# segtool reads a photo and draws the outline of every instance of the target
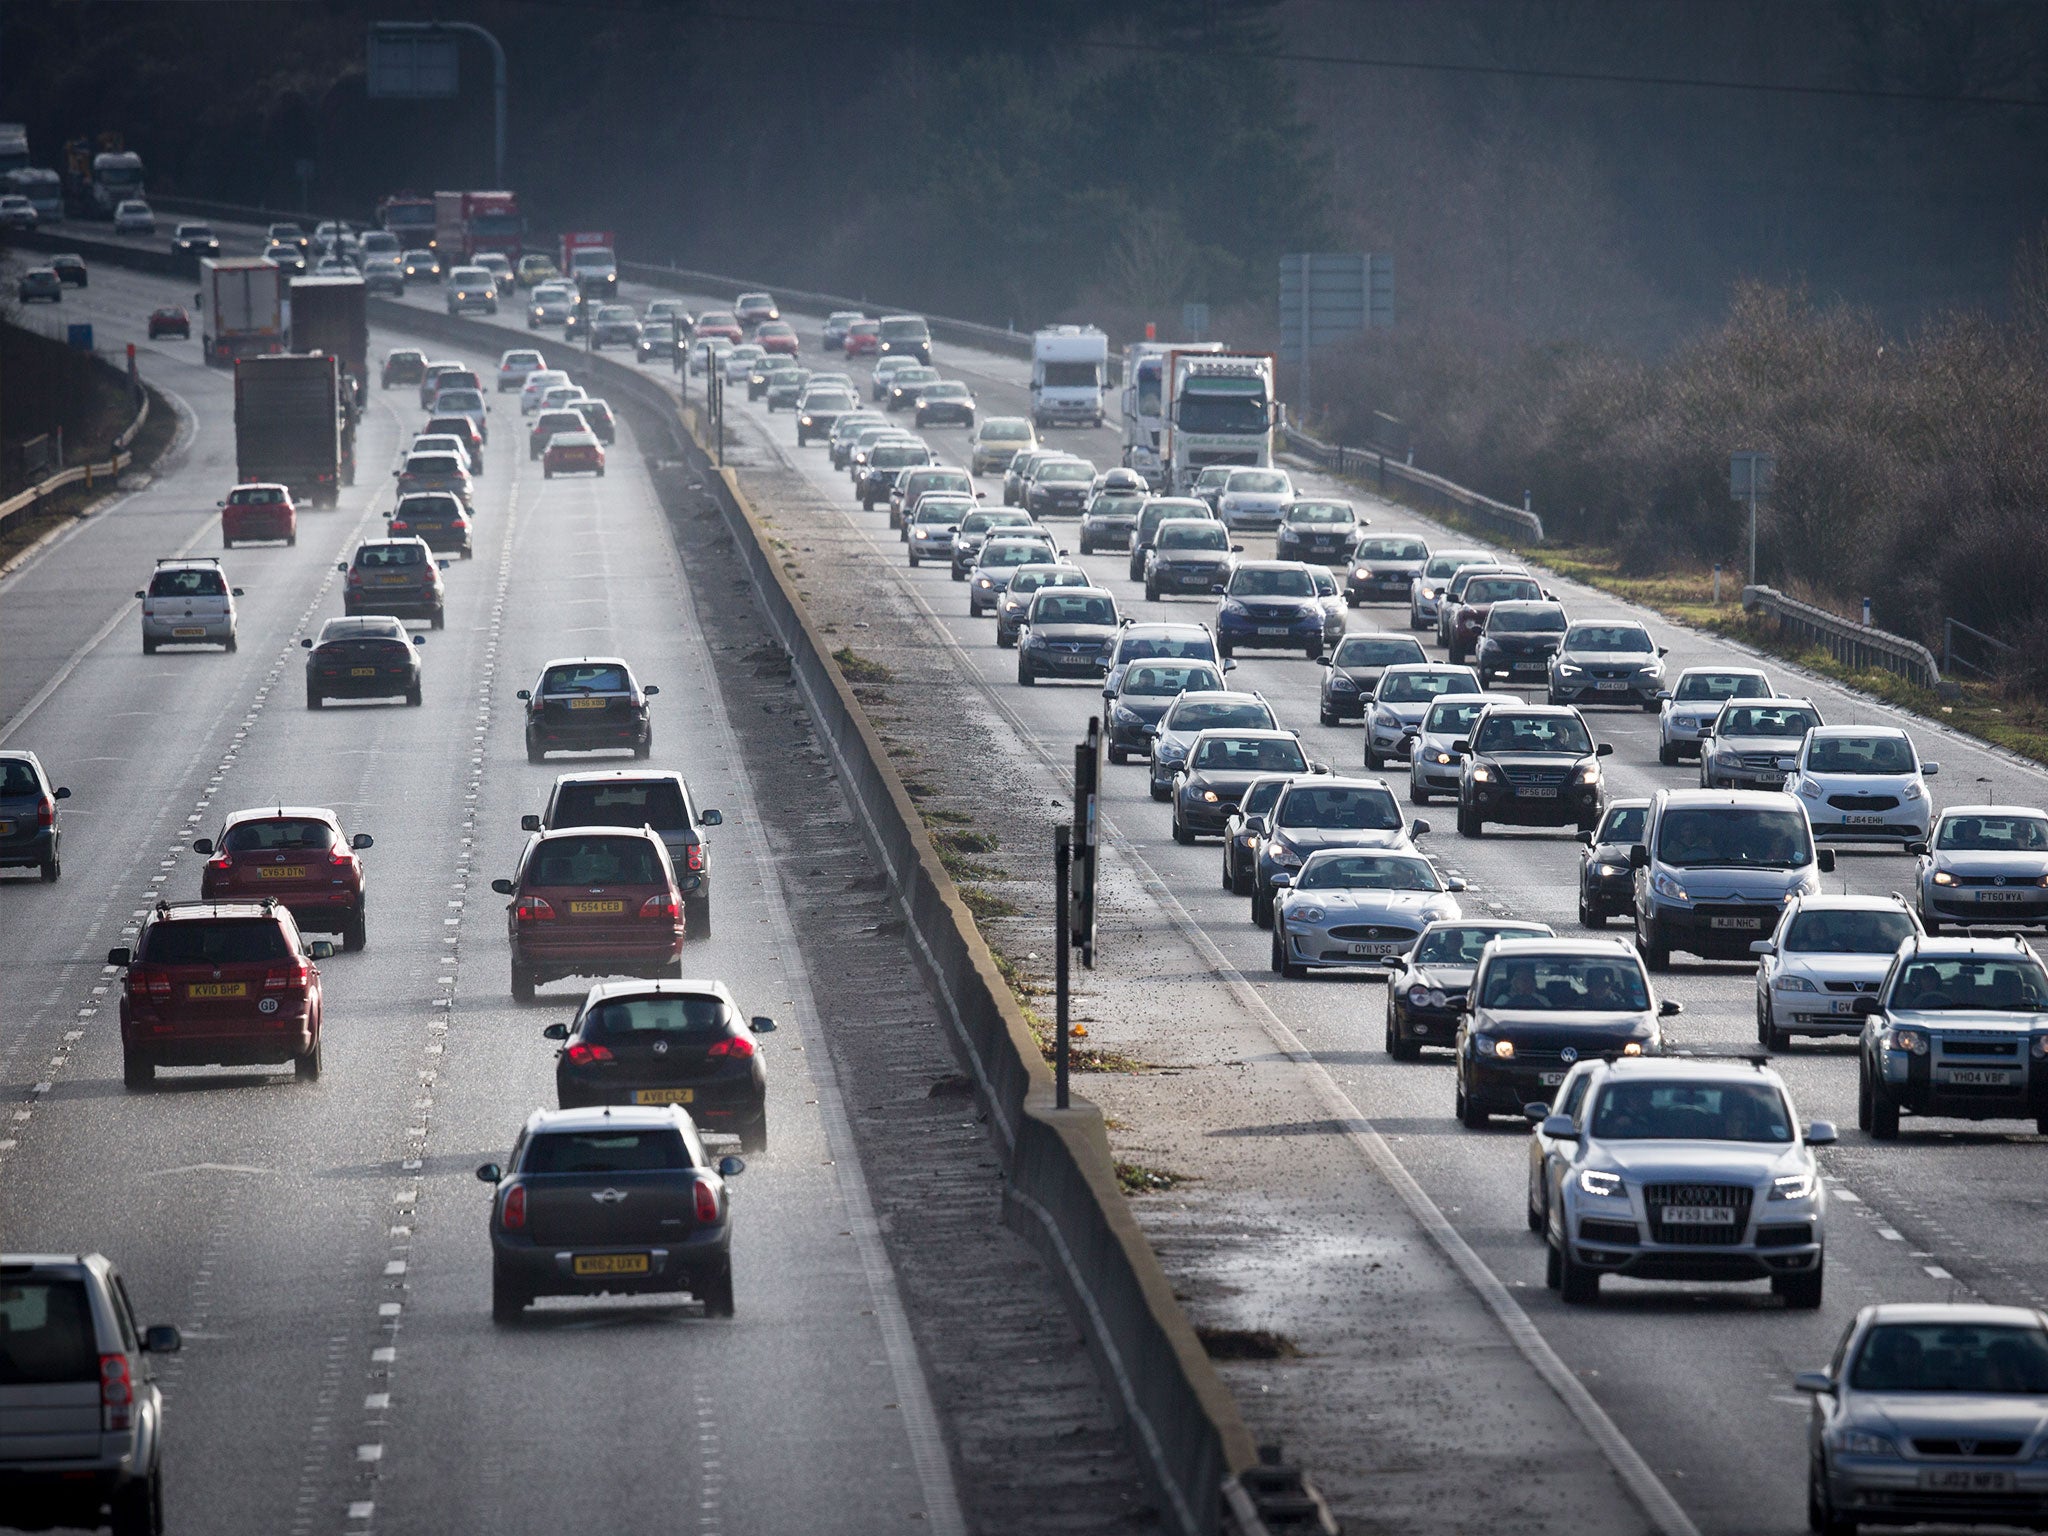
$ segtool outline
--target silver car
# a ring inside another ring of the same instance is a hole
[[[1767,673],[1750,668],[1696,667],[1684,670],[1670,689],[1662,696],[1659,725],[1659,762],[1667,766],[1675,765],[1684,757],[1699,757],[1702,739],[1725,703],[1737,699],[1762,699],[1774,697],[1776,690]]]
[[[1702,739],[1700,749],[1700,788],[1780,790],[1796,764],[1800,747],[1808,732],[1824,723],[1819,711],[1809,700],[1792,698],[1738,699],[1724,705]]]
[[[1440,874],[1430,859],[1414,851],[1328,848],[1312,852],[1295,873],[1277,875],[1270,968],[1285,977],[1300,977],[1313,968],[1381,966],[1387,957],[1406,954],[1429,924],[1463,917],[1455,894],[1466,888],[1462,877]]]
[[[1464,566],[1490,563],[1494,557],[1483,551],[1472,549],[1433,550],[1409,584],[1409,623],[1411,629],[1424,630],[1435,628],[1441,601],[1453,576]]]
[[[1735,1282],[1766,1279],[1790,1309],[1816,1310],[1823,1300],[1826,1192],[1811,1148],[1835,1142],[1835,1127],[1818,1120],[1801,1132],[1782,1079],[1767,1066],[1676,1057],[1619,1058],[1593,1069],[1580,1114],[1529,1112],[1552,1147],[1544,1171],[1541,1223],[1548,1249],[1547,1282],[1568,1305],[1595,1302],[1603,1274],[1691,1282]]]
[[[117,1534],[161,1531],[163,1400],[152,1369],[154,1357],[178,1351],[182,1342],[175,1326],[139,1326],[122,1279],[104,1255],[0,1253],[0,1337],[6,1341],[0,1373],[0,1483],[10,1524],[38,1530],[54,1525],[95,1529],[109,1523]]]
[[[1231,471],[1216,498],[1216,507],[1220,520],[1233,532],[1241,528],[1276,529],[1296,494],[1287,471],[1267,468],[1239,468]]]
[[[1944,926],[2048,926],[2048,814],[2033,806],[1967,805],[1944,809],[1926,841],[1909,843],[1906,851],[1918,857],[1917,891],[1919,918],[1929,933],[1939,933]]]
[[[1152,738],[1150,758],[1150,788],[1154,801],[1168,801],[1174,777],[1184,764],[1194,739],[1205,730],[1277,730],[1279,722],[1260,693],[1224,689],[1216,692],[1183,691],[1158,721]]]
[[[1787,1050],[1794,1035],[1820,1037],[1859,1036],[1864,1023],[1855,1006],[1857,997],[1877,993],[1900,945],[1920,933],[1920,924],[1897,896],[1807,894],[1791,899],[1773,937],[1752,942],[1750,948],[1760,959],[1755,985],[1758,1042],[1771,1051]]]
[[[908,564],[915,569],[923,560],[950,560],[956,531],[965,518],[977,509],[977,503],[968,495],[929,493],[921,498],[912,520],[904,529],[904,538],[908,548]]]
[[[2048,1497],[2048,1316],[2036,1309],[1968,1303],[1883,1303],[1862,1308],[1848,1327],[1828,1369],[1798,1372],[1793,1385],[1814,1397],[1807,1438],[1809,1526],[1827,1536],[1855,1531],[1858,1524],[2039,1525]]]
[[[1471,727],[1481,711],[1491,704],[1518,705],[1525,702],[1520,696],[1508,693],[1456,692],[1437,695],[1421,720],[1410,749],[1409,796],[1412,804],[1429,805],[1435,795],[1458,796],[1463,756],[1455,750],[1456,742],[1469,739]]]
[[[1432,704],[1440,696],[1452,694],[1481,694],[1486,692],[1475,671],[1469,667],[1410,663],[1387,667],[1364,709],[1365,738],[1364,766],[1377,771],[1389,760],[1408,759],[1412,742]]]
[[[159,559],[148,588],[135,593],[141,601],[142,651],[152,655],[160,645],[217,644],[231,652],[237,650],[237,613],[235,599],[243,594],[241,588],[229,586],[217,556]]]

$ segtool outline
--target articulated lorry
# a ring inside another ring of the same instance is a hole
[[[1121,407],[1123,430],[1122,464],[1141,473],[1155,490],[1163,490],[1167,483],[1162,443],[1166,420],[1164,378],[1168,354],[1210,354],[1223,352],[1223,343],[1179,343],[1146,341],[1127,344],[1124,350]]]
[[[296,499],[333,507],[341,486],[354,482],[353,430],[344,407],[340,360],[326,353],[244,357],[235,362],[235,414],[237,473],[242,482],[284,483]]]
[[[283,352],[287,344],[285,276],[276,263],[261,257],[202,258],[199,264],[200,284],[197,301],[201,313],[202,355],[209,366],[228,367],[242,357]]]
[[[561,236],[558,268],[562,275],[574,284],[580,296],[587,300],[608,301],[617,295],[618,275],[614,239],[612,231],[567,231]]]
[[[352,421],[359,421],[367,382],[369,350],[365,281],[359,276],[316,276],[293,279],[290,285],[290,319],[291,351],[295,353],[329,353],[341,361],[343,400]]]
[[[452,265],[471,262],[481,252],[499,251],[515,266],[522,254],[525,228],[515,192],[506,191],[457,192],[440,190],[435,193],[436,214],[434,243],[444,270]]]
[[[1103,399],[1108,358],[1108,341],[1104,333],[1092,326],[1063,325],[1034,332],[1030,393],[1032,421],[1039,428],[1066,422],[1101,426],[1104,420]]]
[[[431,248],[435,246],[438,208],[435,196],[408,190],[391,194],[380,200],[375,210],[378,227],[395,236],[403,249]]]
[[[1269,353],[1176,350],[1166,355],[1164,370],[1167,412],[1161,451],[1169,492],[1187,495],[1203,469],[1218,465],[1271,467],[1275,407],[1275,358]]]

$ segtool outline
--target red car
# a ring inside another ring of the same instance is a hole
[[[701,316],[694,329],[694,339],[699,342],[722,337],[737,345],[744,340],[744,334],[738,319],[730,312],[710,311]]]
[[[221,504],[223,548],[232,548],[239,542],[255,540],[281,540],[288,545],[296,544],[296,510],[287,487],[281,484],[256,483],[237,486]]]
[[[583,828],[540,833],[529,841],[515,878],[492,881],[493,891],[512,898],[506,910],[511,953],[511,989],[515,1000],[530,1001],[537,985],[563,977],[623,975],[656,978],[678,977],[685,927],[682,903],[668,855],[659,836],[648,828]]]
[[[334,810],[311,807],[268,807],[230,813],[216,839],[198,839],[191,847],[209,860],[202,871],[201,896],[210,901],[273,899],[288,909],[300,927],[341,934],[343,949],[360,950],[366,945],[366,878],[357,853],[374,844],[369,834],[344,835]]]
[[[557,432],[550,437],[542,457],[545,479],[567,473],[591,473],[601,478],[605,475],[605,452],[595,434],[587,431]]]
[[[161,336],[174,335],[182,339],[189,339],[191,323],[188,311],[181,306],[165,306],[154,309],[149,317],[147,325],[147,338],[153,340]]]
[[[878,354],[880,345],[879,320],[859,320],[849,324],[843,343],[843,351],[848,357]]]
[[[789,323],[777,320],[762,324],[755,331],[754,340],[768,355],[782,355],[794,357],[799,353],[800,345],[798,335]]]
[[[305,941],[287,906],[271,899],[158,903],[144,922],[133,950],[123,946],[108,951],[108,964],[126,969],[120,1008],[125,1086],[135,1090],[150,1086],[159,1066],[292,1064],[300,1079],[318,1079],[321,1063],[322,984],[316,963],[334,952],[328,941]]]

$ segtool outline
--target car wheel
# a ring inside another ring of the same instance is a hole
[[[123,1054],[123,1081],[126,1088],[139,1091],[150,1088],[154,1083],[155,1064],[152,1058],[139,1051],[127,1048]]]
[[[1411,804],[1419,806],[1431,805],[1433,798],[1432,792],[1420,786],[1411,778],[1408,794]]]
[[[541,764],[544,760],[544,750],[536,741],[529,737],[526,742],[527,761],[532,764]]]
[[[1663,973],[1669,970],[1671,961],[1671,945],[1663,938],[1660,928],[1653,919],[1646,923],[1638,916],[1635,937],[1637,947],[1651,972]]]
[[[735,1314],[735,1299],[731,1264],[729,1259],[720,1269],[705,1279],[701,1293],[707,1317],[730,1318]]]
[[[1020,655],[1017,671],[1017,680],[1020,685],[1029,686],[1035,686],[1036,679],[1035,673],[1026,663],[1024,658]]]
[[[1265,929],[1273,927],[1275,919],[1275,903],[1271,892],[1255,885],[1251,901],[1251,919],[1255,926]]]
[[[534,1000],[536,983],[533,971],[514,962],[511,969],[510,989],[515,1001],[526,1003]]]
[[[235,547],[234,540],[223,534],[222,543],[223,550],[230,550]]]
[[[684,901],[686,938],[692,941],[709,938],[712,932],[711,904],[708,898]]]
[[[231,632],[227,638],[224,647],[227,653],[235,653],[238,649],[238,636]]]
[[[295,1076],[302,1081],[318,1081],[321,1070],[321,1043],[317,1038],[311,1050],[303,1055],[294,1058],[293,1064]]]
[[[1228,642],[1219,640],[1216,647],[1219,659],[1232,659],[1234,655],[1234,647]]]
[[[1572,1257],[1567,1243],[1559,1249],[1559,1293],[1561,1301],[1568,1305],[1589,1305],[1598,1302],[1601,1276],[1599,1272],[1578,1264]]]
[[[445,628],[445,610],[441,607],[436,607],[431,616],[431,627],[437,630]]]
[[[1859,1529],[1858,1521],[1837,1516],[1830,1505],[1826,1492],[1824,1468],[1819,1458],[1815,1457],[1810,1460],[1808,1484],[1808,1527],[1817,1536],[1856,1536]]]
[[[1658,757],[1661,765],[1668,766],[1676,766],[1679,762],[1679,757],[1676,749],[1668,745],[1660,744]]]
[[[1606,913],[1589,905],[1582,885],[1578,901],[1578,918],[1581,925],[1587,928],[1600,929],[1606,927]]]
[[[1545,1283],[1547,1288],[1553,1290],[1559,1289],[1561,1278],[1561,1265],[1558,1248],[1548,1241],[1546,1232],[1546,1256]]]
[[[1151,798],[1156,802],[1164,803],[1170,798],[1170,787],[1162,787],[1155,778],[1150,785]]]
[[[1457,831],[1463,837],[1477,839],[1484,836],[1484,823],[1482,818],[1475,812],[1469,810],[1461,804],[1456,814]]]
[[[1156,582],[1148,579],[1144,585],[1144,596],[1147,601],[1155,602],[1160,600],[1160,593]]]
[[[633,752],[636,759],[644,760],[651,757],[652,747],[652,734],[650,728],[639,742],[634,745]]]
[[[133,1480],[120,1487],[110,1502],[110,1527],[115,1536],[161,1536],[163,1525],[161,1469],[152,1469],[147,1478]]]
[[[1335,727],[1339,722],[1334,712],[1326,706],[1319,708],[1319,723],[1325,727]]]
[[[294,532],[287,536],[285,541],[288,547],[296,547],[296,533]]]
[[[1112,745],[1108,750],[1108,759],[1111,764],[1117,766],[1127,765],[1129,761],[1129,754],[1126,749]],[[999,634],[999,643],[1003,643]]]
[[[907,555],[909,567],[914,569],[919,566],[919,558],[913,550]]]
[[[153,655],[157,648],[157,642],[146,636],[142,639],[142,654],[147,655]]]
[[[342,930],[342,947],[345,952],[359,951],[367,947],[367,924],[366,907],[359,905],[355,912],[347,919]]]
[[[45,883],[55,883],[60,880],[62,871],[61,860],[55,855],[39,862],[38,868],[41,878]]]
[[[1870,1080],[1864,1063],[1859,1059],[1857,1106],[1857,1122],[1859,1130],[1867,1133],[1871,1130],[1872,1120],[1872,1098]]]
[[[1369,770],[1378,771],[1384,767],[1386,761],[1375,748],[1368,724],[1363,753],[1364,766]]]
[[[1173,840],[1178,844],[1184,846],[1192,846],[1196,840],[1194,834],[1185,827],[1177,812],[1172,819],[1172,832]]]
[[[1870,1090],[1870,1119],[1869,1132],[1874,1139],[1882,1141],[1895,1140],[1899,1134],[1900,1112],[1897,1105],[1887,1100],[1874,1083]]]
[[[532,1290],[514,1279],[505,1266],[494,1263],[492,1274],[492,1317],[495,1324],[510,1324],[518,1322],[525,1309],[535,1299]]]
[[[423,699],[422,687],[416,683],[406,691],[405,700],[408,707],[418,707],[422,705]]]
[[[1791,1047],[1791,1037],[1789,1033],[1778,1029],[1775,1025],[1773,1010],[1767,994],[1760,992],[1758,1011],[1759,1043],[1767,1050],[1775,1054],[1786,1051]]]
[[[1460,1077],[1455,1091],[1454,1112],[1461,1125],[1466,1129],[1485,1130],[1490,1122],[1490,1114],[1476,1104],[1466,1091]]]
[[[1824,1289],[1824,1256],[1811,1271],[1773,1276],[1770,1283],[1773,1293],[1784,1300],[1789,1310],[1818,1310],[1822,1305]]]

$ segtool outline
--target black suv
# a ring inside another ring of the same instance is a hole
[[[1548,601],[1510,601],[1493,604],[1471,661],[1485,688],[1504,681],[1511,686],[1534,686],[1548,681],[1551,658],[1556,654],[1568,628],[1563,606]]]

